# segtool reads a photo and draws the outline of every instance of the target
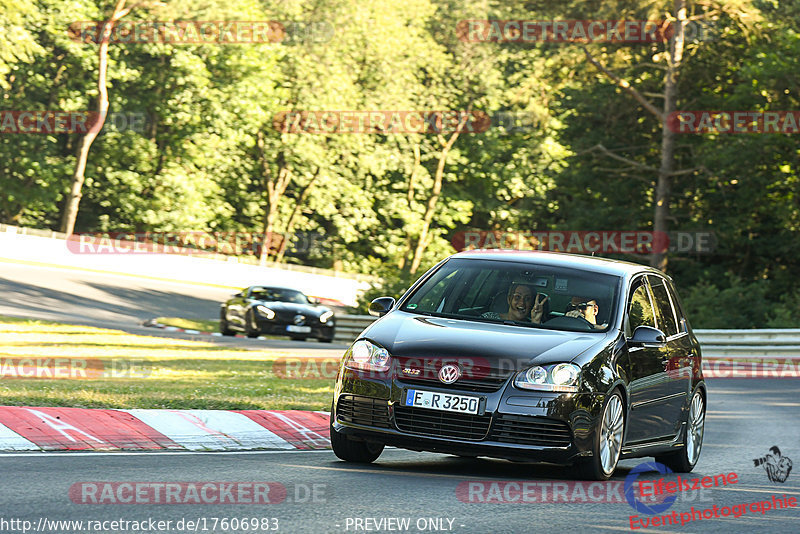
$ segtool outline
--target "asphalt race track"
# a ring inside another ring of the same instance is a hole
[[[222,288],[145,279],[125,275],[105,274],[53,267],[32,266],[0,261],[0,315],[49,320],[123,330],[134,334],[199,340],[242,347],[264,349],[302,349],[304,354],[311,352],[320,356],[339,356],[346,346],[334,344],[320,344],[315,341],[301,342],[287,339],[265,340],[253,340],[241,337],[214,337],[168,332],[141,326],[142,321],[156,317],[185,317],[215,319],[219,317],[219,305],[235,291]]]
[[[107,523],[101,528],[55,525],[47,521],[172,521],[160,532],[276,532],[292,532],[571,532],[631,531],[630,516],[657,517],[636,511],[622,498],[609,503],[603,498],[586,483],[589,495],[573,492],[575,483],[558,467],[484,459],[464,459],[448,456],[388,449],[374,465],[355,465],[339,462],[330,451],[215,453],[0,453],[0,532],[38,531],[43,532],[159,532],[146,525],[137,530],[119,523]],[[249,340],[170,333],[139,326],[140,321],[157,316],[180,316],[215,317],[219,303],[230,294],[230,290],[61,269],[0,263],[0,314],[38,318],[120,329],[139,334],[200,339],[252,348],[291,350],[298,354],[341,355],[341,347],[282,340]],[[790,460],[800,462],[800,382],[793,379],[709,379],[709,407],[703,451],[692,478],[736,473],[739,481],[727,486],[679,493],[677,501],[656,516],[724,507],[788,496],[800,500],[800,466],[783,483],[770,481],[764,468],[754,466],[753,460],[765,456],[774,445]],[[799,532],[800,508],[750,512],[738,517],[704,519],[682,525],[640,529],[647,532]],[[210,483],[238,484],[246,493],[230,493],[232,499],[201,504],[189,498],[186,482],[198,487]],[[513,491],[492,493],[491,488],[522,488],[525,483],[553,495],[558,486],[571,485],[568,502],[534,502]],[[146,492],[129,504],[108,504],[109,499],[130,497],[137,481],[150,488],[185,483],[170,503],[161,501]],[[253,483],[268,483],[270,504],[240,504],[253,498]],[[647,459],[623,461],[612,483],[619,490],[629,471]],[[232,523],[232,518],[256,520],[257,529]],[[642,474],[640,479],[654,480],[661,476],[653,472]],[[100,504],[91,504],[88,495],[101,496]]]
[[[483,459],[474,460],[390,449],[373,465],[353,465],[339,462],[331,452],[169,453],[19,453],[0,456],[0,507],[2,518],[26,520],[37,526],[39,520],[171,520],[173,533],[178,520],[193,521],[204,518],[209,533],[213,518],[278,518],[279,532],[372,532],[382,518],[409,518],[408,532],[431,531],[431,524],[445,531],[485,533],[630,531],[629,516],[637,513],[627,503],[579,502],[541,504],[536,502],[502,504],[469,502],[468,494],[456,492],[461,482],[481,481],[487,489],[493,481],[535,482],[553,487],[565,477],[557,467]],[[786,496],[800,499],[800,472],[791,472],[785,483],[770,482],[764,469],[753,465],[753,459],[765,455],[770,447],[777,445],[785,457],[800,460],[800,431],[798,420],[800,385],[796,380],[709,379],[710,398],[703,452],[692,478],[736,472],[739,482],[728,486],[682,493],[670,509],[660,514],[729,506]],[[267,495],[282,502],[270,504],[194,504],[193,499],[187,504],[82,504],[80,487],[70,496],[70,487],[80,482],[163,482],[228,483],[265,482],[280,483],[283,489]],[[646,532],[796,532],[800,511],[796,509],[747,513],[739,518],[709,519],[680,526],[646,528]],[[627,460],[613,480],[619,484],[640,460]],[[245,532],[242,528],[224,530],[218,524],[215,532]],[[657,479],[656,473],[647,473],[642,479]],[[396,527],[402,523],[384,523],[380,525]],[[118,525],[116,532],[126,532]],[[247,532],[268,532],[262,529]]]

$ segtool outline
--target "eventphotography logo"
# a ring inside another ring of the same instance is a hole
[[[792,469],[793,464],[790,458],[781,454],[780,450],[777,446],[773,446],[765,456],[753,460],[755,467],[763,467],[767,474],[769,481],[774,482],[785,483]]]

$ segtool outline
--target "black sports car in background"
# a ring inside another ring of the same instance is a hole
[[[309,337],[314,337],[323,342],[332,342],[336,325],[333,311],[326,307],[317,304],[316,300],[308,297],[300,291],[287,288],[264,286],[251,286],[234,295],[220,306],[220,332],[224,335],[234,335],[238,330],[253,338],[263,334],[276,335],[287,335],[296,340],[304,340]]]
[[[344,354],[335,385],[330,430],[332,449],[341,460],[371,463],[386,445],[467,456],[487,456],[515,460],[575,464],[582,478],[603,480],[612,476],[620,459],[652,455],[678,473],[692,470],[698,460],[702,446],[706,398],[699,345],[689,325],[671,280],[658,270],[631,263],[556,253],[471,251],[449,257],[421,277],[398,301],[386,296],[373,301],[369,312],[382,318],[370,325]]]

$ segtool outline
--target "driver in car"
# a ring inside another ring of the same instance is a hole
[[[549,297],[543,294],[536,294],[536,298],[532,297],[534,293],[528,285],[519,282],[515,282],[510,285],[507,296],[508,310],[505,314],[490,311],[482,314],[482,317],[493,319],[540,323],[541,321],[544,308],[544,304]]]
[[[569,306],[569,310],[565,315],[569,317],[581,318],[592,324],[593,327],[597,329],[602,329],[606,328],[606,324],[597,325],[597,315],[599,312],[599,307],[595,299],[586,297],[579,297],[577,296],[572,298]]]

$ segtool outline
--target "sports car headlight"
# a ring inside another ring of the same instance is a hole
[[[259,314],[265,317],[270,320],[274,318],[275,316],[275,312],[269,308],[265,306],[261,305],[257,305],[256,308]]]
[[[333,312],[331,311],[327,311],[320,315],[319,320],[322,323],[326,323],[329,319],[333,317]]]
[[[363,339],[355,342],[348,351],[346,355],[345,366],[352,369],[359,369],[363,370],[384,372],[388,370],[390,366],[389,364],[390,356],[387,350]]]
[[[514,383],[517,388],[544,391],[567,392],[577,392],[580,369],[577,365],[569,363],[560,363],[543,366],[536,366],[528,369],[517,374]]]

